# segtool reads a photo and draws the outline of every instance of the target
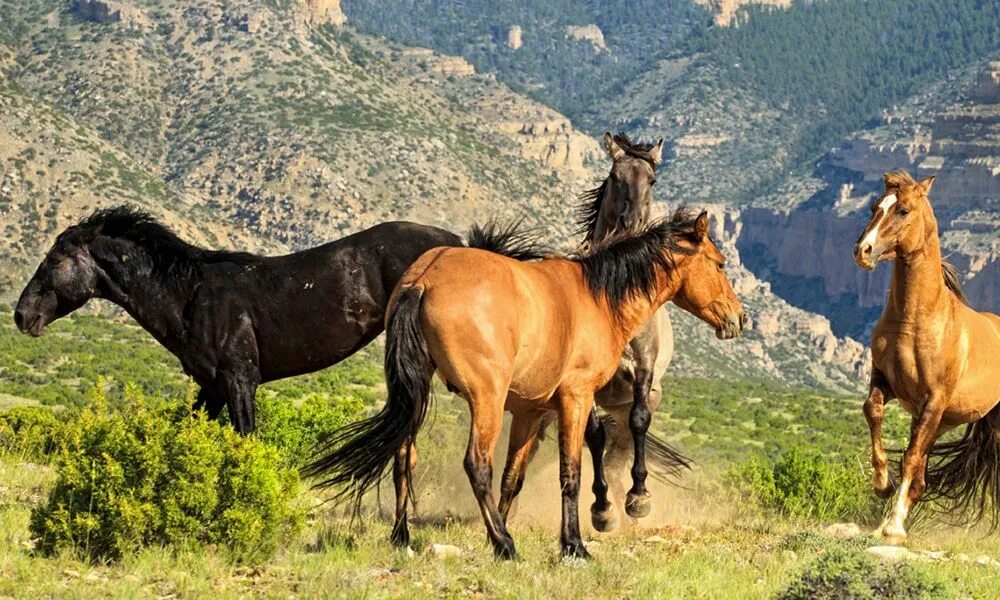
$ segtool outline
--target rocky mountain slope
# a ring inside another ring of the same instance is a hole
[[[335,2],[219,0],[191,4],[164,0],[58,3],[27,0],[0,27],[3,52],[0,106],[0,223],[6,234],[0,243],[0,294],[11,299],[58,231],[95,208],[128,201],[150,209],[187,237],[205,245],[283,252],[328,240],[383,220],[405,218],[459,229],[492,215],[525,216],[529,225],[541,225],[554,243],[569,247],[576,193],[597,183],[606,173],[606,159],[593,138],[578,131],[564,115],[516,93],[461,58],[364,36],[345,24]],[[674,367],[678,372],[772,379],[837,389],[855,389],[865,364],[859,344],[834,337],[826,320],[788,305],[738,262],[739,223],[733,210],[714,204],[716,236],[732,260],[731,274],[758,328],[734,344],[717,341],[711,329],[676,311],[679,351]]]

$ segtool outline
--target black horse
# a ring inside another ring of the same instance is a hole
[[[322,246],[281,257],[265,257],[244,253],[205,250],[186,243],[146,213],[128,206],[99,211],[61,233],[20,297],[14,316],[18,330],[39,337],[47,324],[82,307],[90,298],[102,298],[121,306],[160,343],[179,358],[184,369],[201,387],[197,402],[214,419],[226,405],[234,427],[243,435],[255,430],[254,394],[260,383],[316,371],[335,364],[364,347],[383,331],[386,303],[399,278],[420,255],[434,247],[463,245],[460,237],[442,229],[405,222],[385,223]]]

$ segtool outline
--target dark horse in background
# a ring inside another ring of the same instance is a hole
[[[184,370],[201,387],[196,406],[205,408],[213,419],[227,406],[234,427],[243,435],[255,430],[254,395],[259,384],[324,369],[359,351],[383,331],[387,299],[405,270],[426,251],[437,246],[462,246],[461,237],[441,229],[405,222],[389,222],[309,250],[278,257],[202,249],[185,242],[147,213],[128,206],[98,211],[62,232],[22,293],[13,317],[20,331],[39,337],[49,323],[82,307],[91,298],[102,298],[122,307],[161,344],[180,359]]]

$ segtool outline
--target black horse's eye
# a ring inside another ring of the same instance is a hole
[[[901,217],[906,217],[910,212],[908,209],[904,208],[899,208],[897,212],[897,214]]]

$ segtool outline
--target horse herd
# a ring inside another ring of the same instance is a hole
[[[462,238],[443,229],[402,222],[386,223],[322,246],[278,258],[207,250],[186,243],[143,211],[128,207],[101,210],[61,233],[21,295],[13,316],[20,331],[39,337],[48,324],[99,297],[119,305],[179,359],[200,388],[196,405],[214,419],[226,408],[233,426],[244,435],[255,431],[254,397],[260,383],[325,369],[359,350],[385,330],[386,405],[375,415],[325,435],[305,474],[357,501],[382,479],[391,462],[397,503],[391,541],[408,545],[407,509],[417,454],[415,440],[425,416],[433,375],[470,404],[471,430],[464,465],[496,556],[511,559],[516,553],[506,522],[544,428],[557,421],[562,502],[561,548],[563,556],[588,557],[580,535],[578,511],[582,447],[587,444],[594,466],[592,522],[599,531],[612,531],[621,511],[635,519],[649,513],[646,454],[672,472],[689,466],[684,456],[647,432],[660,398],[660,381],[673,353],[672,327],[663,305],[670,301],[711,326],[721,340],[738,337],[749,321],[725,274],[725,259],[709,235],[709,215],[679,210],[666,219],[650,220],[650,207],[663,144],[636,144],[623,135],[604,134],[612,169],[600,187],[585,193],[578,223],[583,240],[576,253],[561,255],[538,244],[536,233],[491,221]],[[951,514],[997,522],[1000,496],[1000,318],[967,307],[954,268],[941,260],[936,221],[928,198],[933,177],[919,183],[900,171],[885,175],[885,192],[872,204],[873,217],[853,249],[857,265],[870,270],[882,259],[895,262],[886,310],[873,333],[871,390],[863,408],[872,434],[873,485],[880,497],[897,496],[879,533],[895,544],[905,539],[904,523],[913,505],[925,494]],[[893,397],[914,417],[898,488],[890,477],[881,438],[883,407]],[[493,458],[505,411],[513,413],[508,451],[498,501],[493,492]],[[941,433],[968,423],[964,438],[935,444]],[[631,485],[626,493],[622,473],[631,458]]]

